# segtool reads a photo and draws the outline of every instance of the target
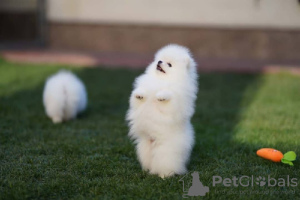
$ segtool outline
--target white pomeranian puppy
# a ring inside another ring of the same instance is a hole
[[[69,71],[61,70],[56,74],[48,78],[45,85],[44,89],[43,98],[43,102],[47,115],[52,119],[53,123],[58,123],[72,119],[74,119],[77,115],[77,114],[85,109],[87,104],[87,97],[86,90],[84,85],[79,78]]]
[[[193,114],[198,89],[197,78],[196,64],[187,48],[179,45],[172,44],[162,48],[156,53],[154,61],[148,66],[145,73],[136,78],[133,91],[130,98],[130,106],[126,117],[130,127],[129,136],[135,141],[137,154],[141,165],[144,170],[149,170],[151,174],[157,174],[162,178],[178,174],[182,174],[186,172],[186,165],[189,159],[194,142],[194,133],[192,125],[190,121]]]

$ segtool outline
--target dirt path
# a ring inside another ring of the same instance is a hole
[[[130,53],[96,53],[78,52],[51,50],[0,50],[0,56],[9,61],[14,62],[31,63],[62,64],[86,67],[96,67],[125,68],[144,68],[153,60],[153,55],[141,55]],[[291,61],[287,62],[273,61],[244,60],[222,59],[206,59],[196,58],[198,65],[199,72],[225,72],[248,73],[277,73],[282,71],[286,71],[291,73],[300,75],[300,61]]]

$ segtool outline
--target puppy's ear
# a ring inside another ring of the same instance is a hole
[[[184,63],[185,62],[187,68],[189,69],[191,67],[191,63],[192,61],[190,57],[188,56],[187,55],[184,59]]]
[[[194,69],[197,65],[195,61],[192,57],[190,57],[190,56],[186,58],[186,63],[187,69]]]

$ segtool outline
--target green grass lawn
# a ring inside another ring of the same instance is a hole
[[[124,119],[134,78],[143,72],[142,70],[90,68],[71,68],[86,84],[89,97],[89,105],[87,111],[76,120],[61,124],[55,125],[46,117],[42,103],[42,95],[44,82],[47,76],[66,66],[13,64],[0,60],[0,199],[92,199],[182,199],[183,187],[179,180],[184,176],[175,176],[164,180],[142,171],[136,157],[133,145],[127,136],[128,128]],[[192,121],[196,134],[196,143],[188,168],[190,172],[198,171],[202,183],[211,189],[204,197],[196,197],[201,199],[300,199],[300,164],[299,159],[294,162],[294,167],[280,163],[273,163],[256,156],[256,150],[263,147],[272,147],[285,152],[293,150],[300,156],[300,77],[288,74],[262,75],[216,74],[200,74],[198,97],[195,114]],[[290,178],[297,178],[298,186],[269,187],[256,185],[247,187],[239,186],[226,187],[220,184],[213,186],[213,175],[228,178],[254,175],[286,180],[287,174]],[[184,177],[186,189],[191,183],[191,175]]]

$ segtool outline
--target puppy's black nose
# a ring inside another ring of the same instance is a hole
[[[160,65],[162,62],[163,61],[158,61],[158,65]]]

